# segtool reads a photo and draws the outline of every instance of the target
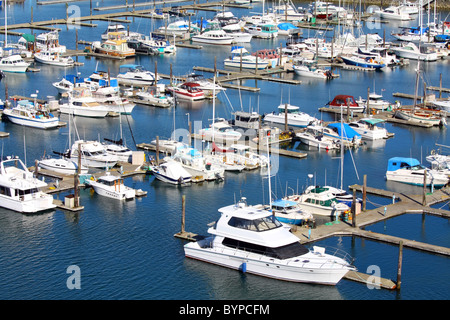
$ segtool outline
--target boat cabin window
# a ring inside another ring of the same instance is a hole
[[[309,252],[310,251],[298,242],[296,242],[283,246],[275,248],[272,248],[241,241],[235,239],[225,238],[222,243],[224,245],[231,248],[242,250],[254,253],[262,254],[270,257],[283,260],[300,256]]]
[[[238,228],[254,231],[258,232],[263,231],[274,229],[282,226],[280,222],[273,216],[268,216],[263,218],[251,220],[237,217],[233,217],[229,220],[228,225]]]
[[[1,186],[0,187],[0,194],[2,195],[9,196],[10,198],[11,194],[10,189],[9,187]]]

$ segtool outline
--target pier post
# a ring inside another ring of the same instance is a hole
[[[287,106],[288,106],[286,102],[285,105],[285,129],[284,127],[286,133],[288,130],[288,118],[287,114],[288,114],[287,110]]]
[[[363,188],[362,205],[362,211],[365,212],[366,210],[366,198],[367,182],[367,175],[364,175],[363,180]]]
[[[356,226],[356,189],[353,189],[353,197],[351,210],[352,216],[352,227],[355,228]]]
[[[440,75],[439,90],[439,98],[442,98],[442,72]]]
[[[184,233],[185,231],[185,195],[183,195],[182,198],[182,210],[181,227],[181,233]]]
[[[426,190],[427,192],[426,187],[427,175],[427,171],[428,170],[424,169],[424,173],[423,186],[423,194],[422,205],[425,206],[426,206]]]
[[[401,286],[401,277],[402,265],[403,247],[403,241],[400,241],[399,244],[399,253],[398,262],[397,279],[397,287],[396,285],[397,290],[400,290]]]
[[[159,136],[156,136],[156,164],[159,165]]]

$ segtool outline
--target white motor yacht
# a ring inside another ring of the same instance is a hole
[[[116,156],[108,154],[103,146],[100,142],[96,141],[91,141],[79,140],[75,141],[70,150],[70,159],[78,162],[79,151],[79,147],[81,151],[81,164],[87,167],[100,168],[111,168],[117,163],[118,159]]]
[[[144,69],[141,65],[130,64],[126,64],[119,67],[119,73],[117,77],[119,83],[125,85],[138,85],[151,86],[156,84],[160,79],[159,75],[155,82],[155,75],[154,73]]]
[[[251,69],[255,70],[256,69],[261,70],[267,68],[269,65],[269,60],[251,55],[245,48],[238,46],[233,46],[231,52],[231,57],[224,59],[224,66],[228,67],[232,67],[246,69]]]
[[[71,92],[67,103],[60,104],[60,113],[70,114],[76,116],[92,117],[97,118],[102,118],[106,116],[110,110],[108,107],[99,104],[96,99],[93,98],[91,92],[88,88],[76,87]]]
[[[436,52],[431,51],[427,52],[424,48],[419,48],[414,42],[410,42],[397,47],[391,46],[390,50],[395,53],[397,57],[405,58],[414,60],[427,61],[427,62],[436,61],[438,57]]]
[[[86,180],[85,183],[93,187],[93,188],[97,194],[110,198],[120,200],[129,200],[135,198],[136,194],[136,190],[131,188],[124,185],[123,179],[119,176],[115,176],[110,174],[110,172],[106,172],[106,175],[102,176],[95,180]]]
[[[276,279],[295,282],[302,282],[331,285],[336,285],[349,270],[355,270],[348,260],[324,253],[326,248],[316,247],[311,251],[299,243],[299,239],[284,227],[271,212],[246,205],[241,201],[237,204],[224,207],[219,209],[221,216],[215,224],[208,229],[209,237],[198,241],[189,243],[184,246],[185,256],[191,258],[237,270]]]
[[[210,141],[218,141],[223,143],[228,142],[234,142],[240,139],[242,135],[241,133],[235,130],[229,125],[227,121],[223,120],[219,121],[213,123],[209,128],[200,129],[199,134],[204,139]]]
[[[7,57],[1,58],[0,63],[0,71],[6,72],[17,73],[25,73],[30,64],[24,61],[21,56],[17,55],[12,55]]]
[[[275,123],[285,125],[285,120],[287,117],[287,126],[304,127],[314,124],[318,124],[320,121],[316,118],[304,112],[300,111],[300,107],[288,104],[281,104],[277,108],[278,112],[273,112],[265,115],[263,121],[268,122]]]
[[[192,176],[188,171],[184,169],[182,165],[178,162],[174,161],[170,161],[162,163],[158,166],[150,166],[151,172],[158,180],[168,183],[172,184],[179,185],[187,184],[191,182]]]
[[[45,158],[38,161],[38,166],[43,169],[63,174],[72,175],[76,174],[78,171],[78,165],[76,160],[72,160],[64,158]],[[89,169],[89,168],[82,165],[80,169],[80,174],[87,174]]]
[[[203,43],[203,44],[222,45],[231,45],[231,44],[234,40],[234,39],[231,35],[227,34],[224,30],[220,29],[209,29],[211,30],[206,30],[199,34],[195,35],[191,38],[192,42]]]
[[[34,177],[32,172],[30,172],[22,161],[17,156],[16,158],[8,157],[0,161],[0,206],[12,210],[23,213],[35,213],[53,209],[57,206],[53,204],[53,197],[39,190],[39,189],[47,186],[47,183]]]
[[[34,54],[34,58],[37,62],[50,65],[64,67],[69,67],[74,66],[75,62],[71,57],[67,57],[61,56],[58,52],[46,51],[48,50],[44,51],[41,51]]]
[[[315,187],[310,189],[302,194],[298,195],[292,195],[282,199],[298,202],[299,207],[312,213],[317,215],[331,217],[340,217],[345,213],[350,211],[350,207],[343,203],[337,201],[336,196],[327,188],[319,187]]]
[[[413,158],[397,157],[393,157],[388,160],[388,165],[386,173],[386,180],[399,182],[412,185],[423,186],[424,184],[424,176],[426,171],[426,186],[442,187],[449,182],[449,177],[444,173],[434,169],[429,169],[420,164],[418,160]]]
[[[330,150],[340,149],[341,145],[340,140],[335,138],[330,137],[324,134],[324,130],[327,130],[323,126],[311,125],[312,126],[307,126],[305,130],[300,132],[296,132],[296,136],[303,144],[321,149]]]
[[[349,123],[349,126],[354,130],[360,135],[362,139],[369,140],[387,139],[389,136],[386,128],[380,127],[376,125],[386,121],[382,119],[372,118],[363,118]]]

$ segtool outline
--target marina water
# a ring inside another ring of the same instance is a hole
[[[401,292],[369,288],[365,285],[342,279],[336,287],[282,282],[251,275],[184,258],[183,241],[172,236],[181,229],[181,198],[186,195],[186,230],[206,236],[207,224],[218,219],[218,208],[228,205],[245,196],[249,204],[268,203],[268,189],[265,171],[227,173],[224,183],[211,182],[179,188],[157,181],[151,176],[140,175],[124,179],[127,185],[148,191],[148,196],[125,202],[111,201],[95,194],[89,189],[81,189],[81,200],[84,210],[78,213],[70,213],[59,210],[37,215],[24,215],[0,208],[0,299],[203,299],[208,300],[231,299],[368,299],[372,300],[417,299],[446,299],[450,298],[448,258],[404,248]],[[368,87],[394,102],[393,92],[414,93],[416,63],[412,61],[410,65],[379,72],[338,71],[340,78],[327,82],[302,79],[302,85],[291,85],[266,81],[246,80],[243,85],[261,87],[259,94],[229,89],[219,95],[216,104],[216,115],[230,120],[232,112],[240,109],[257,111],[262,114],[274,111],[282,101],[300,106],[301,110],[327,121],[333,120],[333,116],[317,111],[338,94],[366,97]],[[369,143],[344,154],[344,187],[353,184],[362,184],[363,175],[367,175],[368,186],[408,193],[422,194],[421,188],[386,182],[384,178],[388,158],[396,156],[414,157],[425,163],[425,157],[437,144],[449,145],[447,128],[423,128],[387,123],[386,127],[395,137],[375,144]],[[170,137],[174,127],[187,130],[189,121],[200,121],[207,127],[212,116],[212,101],[179,103],[176,108],[162,109],[137,105],[130,116],[122,116],[124,137],[129,145]],[[339,153],[308,149],[296,142],[283,147],[309,154],[303,160],[280,156],[277,169],[272,180],[272,192],[280,197],[314,184],[340,185]],[[6,82],[9,95],[29,96],[37,91],[39,99],[57,95],[56,89],[50,83],[60,80],[65,74],[79,73],[87,78],[95,69],[109,71],[115,75],[123,61],[78,57],[85,66],[69,69],[37,65],[41,72],[7,75],[0,85],[0,97],[4,99]],[[10,132],[10,136],[1,140],[2,155],[19,155],[30,166],[43,156],[68,148],[68,127],[47,131],[23,127],[1,121],[0,131]],[[351,237],[334,237],[317,243],[343,249],[356,258],[354,264],[361,272],[372,273],[378,269],[381,277],[396,280],[398,252],[398,246]],[[368,230],[449,247],[450,243],[450,224],[446,218],[408,214],[367,227]],[[157,62],[158,72],[168,74],[172,64],[174,75],[184,75],[192,71],[193,66],[213,67],[215,57],[218,69],[223,69],[223,59],[229,56],[229,47],[204,45],[202,49],[179,48],[174,56],[138,56],[125,62],[139,64],[153,71]],[[39,7],[34,0],[20,5],[9,5],[8,24],[28,22],[32,5],[35,21],[65,17],[65,3]],[[119,134],[119,118],[100,119],[75,118],[79,137],[89,139],[116,138]],[[422,64],[422,78],[428,85],[439,86],[439,76],[443,74],[443,87],[449,87],[450,59]],[[94,21],[96,28],[80,27],[77,38],[88,41],[99,40],[108,22]],[[135,19],[129,30],[147,34],[165,23],[161,20]],[[246,46],[249,51],[274,47],[286,42],[286,37],[280,36],[274,40],[254,40]],[[379,29],[363,27],[364,32],[377,32],[382,36],[385,27],[388,42],[391,31],[403,26],[414,26],[416,21],[382,24]],[[75,30],[59,25],[61,43],[71,49],[75,49]],[[80,267],[81,289],[69,290],[67,284],[70,266]],[[383,206],[393,200],[368,195],[368,208]],[[235,15],[240,16],[262,11],[261,3],[255,3],[253,9],[231,9]],[[89,1],[71,3],[83,16],[89,14]],[[214,12],[197,12],[196,17],[212,18]],[[101,6],[116,5],[117,1],[102,1]],[[315,31],[303,29],[303,35],[315,36]],[[402,104],[412,105],[412,101],[399,99]],[[300,79],[291,72],[285,78]],[[61,193],[54,196],[62,200],[67,193]],[[448,210],[448,203],[439,205]],[[62,115],[61,120],[67,122],[68,118]],[[448,12],[441,12],[443,18]]]

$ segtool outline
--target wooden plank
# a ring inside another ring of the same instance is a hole
[[[396,288],[396,283],[389,279],[387,279],[355,271],[349,271],[344,277],[344,279],[363,283],[371,286],[384,288],[387,289],[392,290]]]

